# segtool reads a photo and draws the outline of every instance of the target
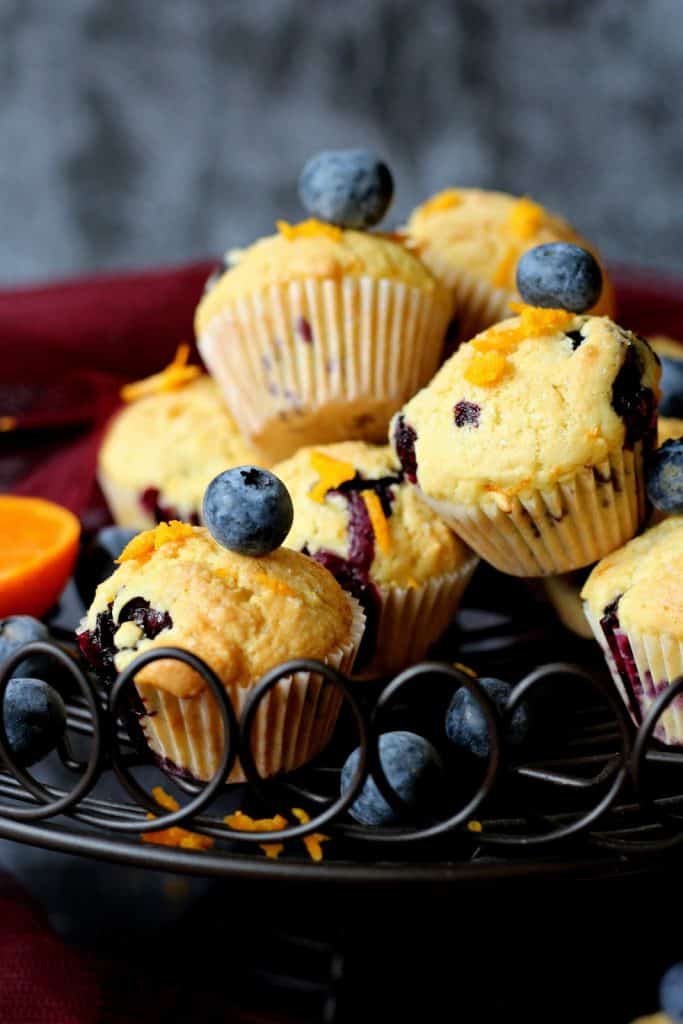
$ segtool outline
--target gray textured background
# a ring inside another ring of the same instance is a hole
[[[531,193],[573,220],[613,260],[683,271],[681,181],[683,174],[683,0],[317,0],[0,0],[0,282],[7,283],[113,267],[171,262],[217,253],[268,231],[276,216],[299,217],[294,181],[305,158],[320,147],[369,144],[386,154],[398,183],[394,222],[429,192],[449,184],[478,184]]]

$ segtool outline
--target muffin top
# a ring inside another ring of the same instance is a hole
[[[625,630],[633,629],[641,633],[666,633],[683,640],[683,516],[672,516],[629,542],[623,547],[609,555],[596,565],[583,588],[581,596],[597,619],[604,615],[606,608],[618,600],[618,615],[620,627]]]
[[[646,342],[607,319],[521,306],[521,315],[494,326],[465,344],[444,364],[427,387],[413,397],[393,421],[390,436],[405,471],[430,499],[474,504],[488,494],[505,508],[513,495],[559,482],[583,467],[597,466],[613,451],[653,437],[660,368]]]
[[[88,645],[109,640],[110,651],[104,653],[104,667],[121,671],[138,654],[152,647],[169,645],[184,648],[205,659],[226,686],[248,687],[268,670],[288,659],[302,657],[324,659],[334,650],[349,643],[356,625],[352,603],[331,574],[307,557],[283,547],[260,559],[239,555],[219,546],[205,528],[171,521],[138,535],[122,553],[118,570],[98,587],[93,601],[79,629],[79,644],[87,658],[91,652]],[[205,684],[194,671],[179,662],[159,661],[144,668],[135,679],[183,697],[199,693]]]
[[[660,447],[666,441],[683,437],[683,419],[659,416],[657,423],[658,443]]]
[[[519,257],[527,250],[540,244],[567,241],[592,249],[565,220],[549,212],[528,197],[516,197],[505,193],[471,188],[460,189],[450,188],[435,195],[413,211],[406,228],[409,239],[420,256],[437,277],[451,270],[464,270],[496,287],[516,294],[515,274]],[[613,303],[611,289],[608,284],[595,308],[595,313],[613,313]]]
[[[255,461],[255,453],[241,437],[213,380],[208,375],[201,375],[178,389],[149,394],[126,406],[115,416],[109,427],[99,454],[99,471],[112,481],[141,492],[152,486],[160,491],[159,503],[177,508],[185,506],[200,507],[205,487],[216,474],[232,466]]]
[[[411,587],[424,583],[434,576],[454,571],[473,555],[439,519],[406,481],[397,460],[388,446],[375,446],[359,442],[344,442],[315,448],[304,448],[291,458],[279,464],[274,470],[287,486],[294,502],[294,522],[285,543],[290,547],[317,557],[330,552],[358,570],[365,570],[371,582],[387,586]]]
[[[438,289],[436,281],[420,260],[401,243],[398,237],[344,229],[310,219],[294,226],[278,221],[278,233],[260,240],[242,251],[236,264],[229,267],[202,299],[196,311],[195,325],[198,335],[225,304],[271,287],[309,279],[337,279],[346,276],[393,280],[430,292]]]

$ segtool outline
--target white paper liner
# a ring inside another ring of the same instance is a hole
[[[252,751],[257,769],[262,777],[293,770],[317,756],[330,740],[343,700],[339,690],[312,673],[299,673],[281,680],[260,702],[252,729]],[[194,698],[180,698],[149,684],[135,684],[147,712],[140,723],[150,749],[172,771],[176,769],[190,777],[204,781],[209,780],[217,769],[223,748],[223,728],[219,709],[211,692],[206,689]],[[349,675],[362,638],[366,618],[358,603],[347,595],[352,606],[353,618],[349,642],[329,653],[324,662]],[[238,719],[251,692],[251,687],[231,687],[228,692]],[[245,781],[238,761],[227,780],[232,783]]]
[[[595,617],[586,602],[584,606],[584,612],[594,635],[601,647],[614,682],[636,725],[644,718],[655,699],[683,673],[683,643],[669,634],[645,634],[632,630],[620,632],[628,640],[638,674],[637,680],[629,679],[629,686],[624,682],[609,648],[599,619]],[[683,746],[683,697],[678,696],[660,717],[655,727],[654,736],[666,745]],[[633,711],[631,694],[638,706],[638,714]]]
[[[373,678],[394,674],[424,658],[429,648],[441,635],[452,621],[479,560],[476,556],[472,556],[456,570],[433,578],[418,587],[407,588],[379,586],[382,605],[377,631],[376,652],[369,663],[356,674],[356,678]]]
[[[390,417],[433,375],[439,363],[449,311],[442,291],[429,292],[386,279],[344,277],[339,280],[310,279],[270,288],[235,302],[214,317],[198,339],[199,352],[218,384],[242,433],[273,459],[282,459],[304,445],[355,439],[385,442]]]
[[[500,495],[497,501],[492,495],[479,505],[466,505],[434,500],[423,494],[426,501],[477,554],[501,571],[512,575],[530,577],[562,574],[590,565],[625,543],[634,536],[645,517],[646,499],[643,475],[643,453],[640,441],[633,450],[617,450],[595,467],[584,468],[567,481],[510,498]]]
[[[585,575],[578,578],[572,573],[562,575],[547,577],[541,583],[545,596],[554,609],[561,622],[568,630],[585,639],[591,638],[592,632],[584,614],[582,602],[580,596],[585,580]]]

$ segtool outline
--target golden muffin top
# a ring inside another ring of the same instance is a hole
[[[277,234],[261,239],[242,251],[237,262],[226,271],[200,301],[195,318],[196,333],[200,334],[212,318],[231,302],[271,288],[309,279],[326,280],[349,276],[391,280],[429,292],[439,290],[436,281],[418,257],[410,251],[395,237],[340,228],[310,219],[294,226],[280,222]]]
[[[596,619],[603,616],[605,608],[619,598],[618,614],[621,628],[642,633],[665,633],[683,639],[683,516],[671,516],[609,555],[596,565],[583,588],[581,595]]]
[[[98,615],[110,608],[114,623],[115,667],[121,672],[136,655],[156,646],[181,646],[205,659],[227,687],[247,687],[257,682],[266,671],[291,658],[309,657],[322,660],[351,642],[359,627],[358,610],[328,571],[297,552],[282,547],[261,558],[242,556],[218,545],[206,528],[171,522],[139,534],[122,553],[119,566],[110,578],[100,584],[79,631],[96,629]],[[144,668],[135,679],[184,697],[201,691],[205,684],[190,668],[178,662],[159,661]],[[126,608],[133,599],[141,599],[159,614],[156,621],[164,627],[151,638],[127,616]]]
[[[468,504],[487,498],[502,500],[567,479],[583,467],[597,466],[613,451],[651,437],[657,408],[660,367],[646,342],[604,317],[578,316],[564,311],[521,307],[521,315],[494,326],[463,345],[439,370],[429,385],[412,398],[392,423],[390,436],[405,469],[415,476],[413,461],[420,488],[432,500]]]
[[[513,298],[516,294],[515,274],[518,260],[525,251],[538,245],[560,241],[572,242],[590,250],[597,256],[594,249],[562,218],[548,211],[528,197],[518,197],[501,192],[470,188],[449,188],[437,194],[416,208],[410,216],[406,229],[410,243],[437,278],[448,285],[451,272],[463,271],[484,280],[493,287],[507,290]],[[614,314],[613,291],[603,269],[603,295],[593,311],[597,314]]]
[[[99,454],[99,472],[112,483],[141,491],[151,486],[159,490],[159,504],[177,508],[200,508],[205,488],[217,474],[232,466],[261,461],[259,457],[239,433],[214,381],[208,375],[201,375],[178,389],[149,394],[124,407],[111,421]]]
[[[294,504],[294,521],[285,545],[314,556],[321,551],[329,552],[355,564],[362,561],[370,579],[380,585],[406,588],[419,585],[436,576],[455,571],[474,557],[469,550],[421,499],[415,488],[405,481],[397,460],[390,448],[352,441],[302,449],[289,459],[276,466],[274,471],[287,486]]]

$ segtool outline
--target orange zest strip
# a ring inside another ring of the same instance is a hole
[[[256,573],[255,580],[266,588],[279,595],[291,597],[299,597],[297,591],[284,582],[264,573]]]
[[[447,188],[434,195],[420,206],[419,211],[419,216],[430,216],[436,213],[453,208],[461,204],[462,200],[460,192],[454,188]]]
[[[136,382],[125,385],[120,392],[123,402],[132,402],[148,396],[179,389],[202,374],[201,367],[194,365],[188,365],[190,345],[181,343],[178,347],[173,360],[167,367],[158,373]]]
[[[213,847],[214,841],[211,837],[192,832],[177,826],[173,826],[167,829],[152,833],[143,833],[141,837],[143,842],[155,845],[201,850],[206,850]],[[179,810],[180,806],[176,800],[164,791],[162,787],[155,787],[152,791],[152,795],[158,804],[166,810],[173,812]],[[150,813],[146,817],[152,821],[156,816]]]
[[[168,523],[160,523],[155,528],[142,532],[132,539],[124,549],[116,561],[120,563],[131,560],[144,560],[165,544],[172,542],[180,542],[193,535],[195,529],[190,525],[173,519]]]
[[[467,823],[467,829],[472,833],[478,834],[483,832],[483,828],[482,823],[476,820],[472,820]]]
[[[326,237],[336,242],[342,238],[342,229],[334,225],[323,222],[314,218],[310,218],[294,225],[284,220],[276,220],[276,227],[281,236],[288,241],[293,241],[299,238]]]
[[[509,210],[506,227],[509,232],[522,241],[528,241],[537,233],[543,221],[545,214],[544,208],[528,197],[521,197]]]
[[[310,454],[311,465],[320,478],[309,492],[309,497],[318,503],[324,503],[327,492],[338,487],[343,483],[352,480],[356,474],[356,468],[348,463],[334,458],[320,451],[313,450]]]
[[[323,853],[321,845],[324,841],[329,841],[330,837],[320,833],[313,833],[303,838],[303,842],[309,855],[313,861],[320,862],[323,858]],[[292,808],[291,812],[301,824],[308,824],[310,821],[310,817],[304,809],[296,808]]]
[[[469,363],[464,373],[465,380],[472,384],[483,387],[490,387],[496,384],[504,375],[507,364],[504,354],[494,351],[483,353],[475,353]]]
[[[224,817],[224,821],[228,826],[236,831],[253,832],[263,832],[278,831],[287,827],[288,821],[281,815],[277,814],[272,818],[254,819],[239,810]],[[271,859],[276,859],[282,851],[284,847],[282,843],[265,843],[259,845],[267,857]]]
[[[384,513],[380,499],[376,492],[371,490],[363,490],[361,495],[367,510],[373,530],[375,538],[381,551],[386,554],[391,550],[391,536],[387,519]]]

